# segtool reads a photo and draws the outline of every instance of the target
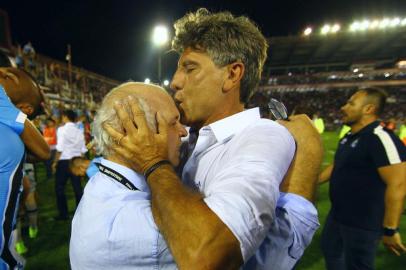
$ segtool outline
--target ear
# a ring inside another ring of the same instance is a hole
[[[29,116],[33,114],[34,112],[34,108],[31,104],[25,103],[19,103],[17,104],[16,105],[17,109],[18,108],[24,113]]]
[[[223,92],[227,92],[235,88],[240,85],[243,76],[245,71],[245,67],[243,63],[239,62],[234,62],[234,63],[227,65],[227,69],[226,78],[223,84]]]
[[[366,104],[363,108],[364,114],[375,114],[376,110],[376,105],[372,104]]]

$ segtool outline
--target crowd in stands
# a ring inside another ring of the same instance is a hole
[[[332,83],[339,82],[359,82],[375,80],[375,81],[406,80],[406,69],[392,69],[370,70],[365,70],[355,69],[351,71],[326,72],[312,73],[302,73],[296,74],[293,72],[287,72],[287,74],[276,76],[270,76],[267,80],[263,80],[263,84],[274,85],[281,85],[304,84]]]
[[[341,116],[340,109],[355,90],[355,89],[348,88],[346,89],[312,90],[302,91],[294,90],[288,91],[280,90],[262,91],[258,92],[253,95],[251,107],[258,105],[266,107],[269,99],[274,98],[284,103],[287,109],[289,114],[295,114],[304,113],[311,117],[315,114],[324,119],[327,130],[338,130],[341,126]],[[400,88],[389,88],[391,89],[386,89],[389,95],[388,103],[383,114],[383,121],[387,123],[395,123],[395,130],[398,132],[406,117],[406,89]]]

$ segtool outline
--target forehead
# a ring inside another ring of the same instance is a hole
[[[172,98],[168,95],[167,94],[165,98],[158,99],[154,107],[156,107],[154,109],[161,112],[163,117],[169,120],[180,117],[179,116],[179,112]]]
[[[350,100],[353,101],[361,101],[366,97],[366,93],[362,91],[359,91],[357,92],[351,96]]]
[[[186,48],[181,55],[178,62],[178,65],[182,65],[190,63],[213,63],[212,59],[210,57],[207,53],[202,50],[193,49],[189,47],[190,48]]]

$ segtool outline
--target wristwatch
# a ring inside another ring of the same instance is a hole
[[[399,228],[395,228],[383,227],[383,235],[386,236],[392,236],[399,231]]]

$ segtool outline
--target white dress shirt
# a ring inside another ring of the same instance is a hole
[[[186,184],[200,190],[204,195],[204,201],[208,206],[227,226],[239,241],[244,262],[248,261],[263,241],[275,219],[275,211],[279,194],[279,186],[291,162],[295,152],[295,143],[293,138],[286,128],[275,122],[267,119],[261,119],[258,107],[231,116],[211,124],[200,129],[198,139],[192,154],[184,167],[182,177]]]
[[[95,270],[112,269],[117,270],[138,269],[143,270],[176,269],[176,265],[164,240],[153,220],[150,199],[150,191],[143,176],[126,167],[105,159],[101,159],[101,164],[117,172],[127,178],[138,190],[134,191],[129,189],[120,183],[100,172],[96,173],[89,181],[85,187],[83,196],[73,218],[69,253],[72,270]]]
[[[81,156],[82,154],[87,152],[83,131],[78,128],[75,123],[71,122],[67,122],[64,126],[58,128],[57,133],[57,141],[56,150],[61,153],[59,160],[68,160],[72,158],[77,156]]]

